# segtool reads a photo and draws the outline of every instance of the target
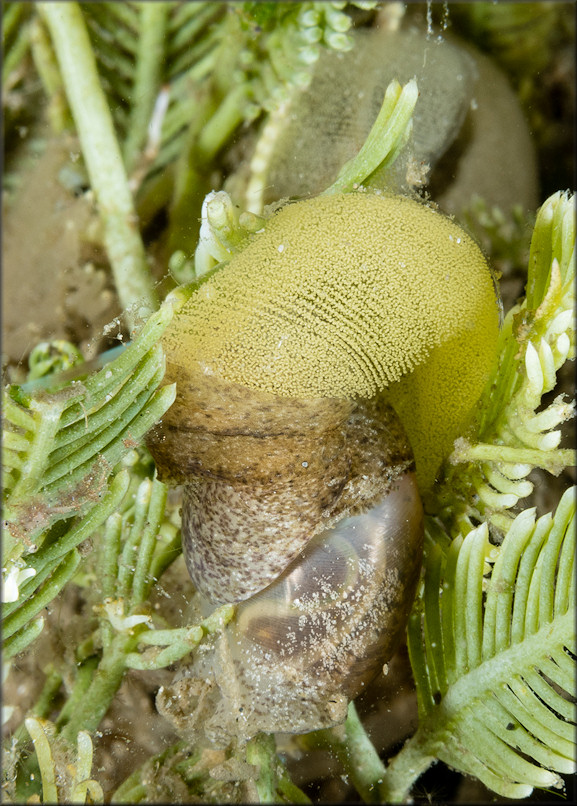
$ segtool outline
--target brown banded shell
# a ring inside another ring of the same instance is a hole
[[[302,733],[337,724],[345,718],[348,704],[371,681],[395,651],[405,627],[419,575],[422,549],[423,512],[408,446],[395,414],[382,401],[360,403],[348,419],[346,457],[347,477],[340,490],[332,516],[319,522],[328,526],[309,538],[276,579],[263,589],[260,573],[250,574],[263,563],[268,568],[267,558],[253,557],[245,563],[220,546],[230,578],[209,587],[212,600],[236,585],[235,562],[240,564],[244,600],[239,604],[234,620],[216,640],[212,653],[199,653],[179,681],[159,695],[159,707],[186,736],[202,729],[213,741],[226,743],[231,734],[247,739],[260,731]],[[207,568],[199,576],[199,589],[206,590]],[[214,606],[206,597],[203,606],[207,615]],[[198,567],[186,556],[193,574]],[[247,546],[231,539],[231,546]],[[251,593],[245,588],[249,579]]]
[[[214,455],[208,451],[202,455],[202,472],[190,472],[184,487],[183,535],[186,563],[197,589],[213,603],[244,601],[275,580],[311,539],[350,515],[369,510],[413,464],[412,454],[402,428],[392,409],[381,400],[350,402],[346,409],[336,400],[331,427],[318,415],[319,403],[314,400],[290,401],[270,396],[266,399],[267,420],[251,430],[254,419],[247,419],[244,433],[212,436],[218,449]]]

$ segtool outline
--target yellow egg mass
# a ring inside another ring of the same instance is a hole
[[[453,221],[424,204],[407,198],[354,193],[323,196],[286,205],[269,219],[264,230],[193,295],[164,339],[171,362],[196,372],[210,374],[263,391],[290,397],[370,397],[387,389],[412,443],[422,487],[431,485],[440,462],[469,421],[495,358],[499,319],[493,276],[479,248]]]

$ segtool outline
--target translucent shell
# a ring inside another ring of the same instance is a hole
[[[273,584],[239,605],[235,618],[222,635],[195,655],[192,665],[182,670],[170,687],[162,687],[157,699],[158,710],[171,721],[178,732],[192,740],[204,735],[216,745],[225,746],[233,736],[245,740],[260,732],[304,733],[338,724],[346,718],[348,702],[359,694],[393,654],[403,634],[419,576],[422,549],[423,513],[413,471],[402,473],[384,495],[367,512],[345,518],[333,528],[317,535]],[[205,600],[201,605],[207,614],[214,606]]]

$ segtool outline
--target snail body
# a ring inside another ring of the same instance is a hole
[[[177,399],[149,443],[162,476],[183,485],[183,544],[186,562],[204,608],[220,602],[239,602],[234,623],[216,641],[212,655],[200,655],[159,705],[186,733],[194,722],[217,734],[221,731],[249,736],[259,731],[304,732],[341,722],[347,705],[392,654],[405,626],[419,574],[423,526],[419,492],[430,486],[448,445],[466,427],[494,359],[499,317],[491,274],[478,248],[453,222],[414,200],[357,193],[322,197],[285,206],[224,268],[208,279],[184,306],[164,338],[168,380],[177,382]],[[182,710],[185,689],[193,693],[180,717],[173,711],[176,698]],[[190,685],[214,678],[211,692]]]

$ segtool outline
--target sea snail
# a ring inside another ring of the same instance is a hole
[[[258,731],[305,732],[343,721],[348,700],[356,696],[393,652],[404,628],[419,575],[422,537],[422,509],[419,492],[426,494],[455,437],[466,429],[495,356],[499,317],[492,275],[479,249],[454,222],[422,203],[408,198],[357,192],[296,202],[282,207],[234,258],[193,293],[164,337],[168,381],[177,381],[177,400],[149,441],[162,477],[184,484],[183,545],[189,571],[205,605],[239,601],[235,620],[218,640],[212,654],[201,654],[159,706],[176,721],[185,689],[191,693],[196,714],[186,717],[212,731],[250,736]],[[219,693],[207,683],[213,675]]]

